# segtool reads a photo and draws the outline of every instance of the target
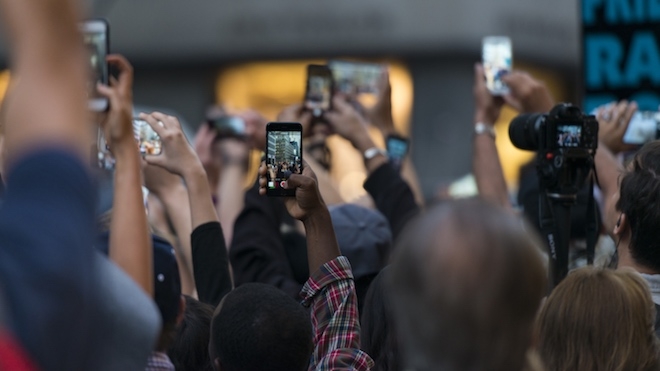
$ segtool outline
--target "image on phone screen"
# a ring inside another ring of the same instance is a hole
[[[96,87],[98,83],[108,85],[108,66],[106,61],[106,57],[108,53],[108,24],[103,20],[92,20],[82,23],[80,26],[86,51],[88,55],[90,76],[87,82],[87,91],[89,102],[89,109],[93,111],[99,112],[107,110],[108,106],[108,100],[97,93]]]
[[[305,100],[305,108],[312,112],[313,116],[318,117],[322,116],[323,112],[330,110],[331,106],[333,89],[333,80],[331,72],[327,66],[313,65],[309,65]]]
[[[486,81],[487,88],[495,95],[503,95],[508,93],[508,88],[501,78],[512,70],[512,51],[511,42],[508,37],[487,37],[483,39],[483,65]]]
[[[162,143],[160,137],[146,121],[137,118],[133,120],[134,133],[141,155],[160,155],[162,151]]]
[[[660,127],[660,112],[644,111],[639,112],[635,112],[622,139],[625,144],[642,145],[653,140],[657,139]]]
[[[267,156],[266,160],[267,174],[267,195],[272,196],[291,196],[295,195],[295,190],[286,189],[286,182],[292,174],[302,174],[302,128],[300,124],[290,123],[270,123],[267,128]]]
[[[362,63],[334,60],[328,63],[333,75],[336,91],[351,96],[356,96],[362,94],[378,94],[380,80],[385,70],[383,65],[367,63]]]

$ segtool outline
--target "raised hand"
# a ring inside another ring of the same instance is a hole
[[[502,77],[502,80],[506,83],[510,90],[509,94],[504,96],[505,102],[521,113],[549,112],[555,104],[554,100],[545,84],[540,81],[535,79],[527,73],[519,71],[514,71]]]
[[[634,114],[637,110],[637,104],[633,102],[628,103],[625,99],[618,103],[614,103],[601,107],[597,111],[597,119],[599,123],[599,141],[606,147],[615,154],[626,151],[635,149],[637,146],[623,143],[623,138],[630,122]]]

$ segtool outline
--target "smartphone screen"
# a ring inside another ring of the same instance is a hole
[[[335,91],[351,96],[356,96],[362,94],[378,94],[380,80],[385,70],[385,66],[377,64],[351,62],[345,61],[333,60],[327,64],[332,71],[335,85]]]
[[[133,118],[133,125],[134,133],[141,155],[160,155],[162,152],[162,143],[160,137],[146,121],[138,118]]]
[[[622,141],[627,144],[641,145],[659,138],[658,137],[660,126],[660,112],[646,111],[636,112],[631,119]]]
[[[327,66],[319,65],[308,65],[307,76],[307,84],[304,104],[306,109],[312,112],[314,117],[321,117],[325,111],[330,111],[332,106],[333,78],[332,73]]]
[[[508,88],[501,78],[512,70],[512,48],[511,41],[508,37],[491,36],[483,38],[482,50],[483,66],[485,74],[486,82],[487,87],[492,94],[497,95],[503,95],[508,93]]]
[[[231,137],[240,138],[245,136],[245,121],[241,117],[235,116],[224,116],[214,119],[207,120],[208,125],[216,131],[219,137]]]
[[[292,174],[302,174],[302,126],[298,123],[284,123],[275,122],[267,124],[267,152],[266,156],[267,176],[267,196],[295,196],[295,189],[290,190],[286,188],[286,182]]]
[[[390,162],[396,169],[400,169],[405,158],[408,152],[409,142],[404,138],[397,136],[391,135],[386,138],[386,146],[390,161]]]
[[[96,87],[98,83],[108,85],[108,66],[106,60],[109,48],[108,25],[105,20],[91,20],[85,22],[80,25],[80,29],[83,35],[85,48],[88,53],[89,66],[90,76],[87,84],[88,102],[89,110],[97,112],[107,111],[109,105],[108,100],[97,93]]]

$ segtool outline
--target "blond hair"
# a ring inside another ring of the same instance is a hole
[[[658,342],[654,332],[655,308],[648,286],[641,276],[631,270],[614,270],[585,267],[574,271],[555,288],[540,312],[538,321],[539,351],[548,371],[632,370],[639,371],[659,369]]]

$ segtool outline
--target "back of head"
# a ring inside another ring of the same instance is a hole
[[[660,171],[660,141],[655,141],[647,144],[636,154],[627,171],[620,181],[620,197],[616,206],[617,210],[626,215],[626,220],[630,228],[631,233],[630,248],[631,254],[636,263],[660,273],[660,230],[658,226],[660,222]]]
[[[654,332],[655,310],[648,287],[642,278],[632,271],[622,270],[617,271],[587,267],[574,270],[553,290],[540,313],[538,323],[540,345],[539,349],[548,371],[571,370],[589,371],[604,370],[657,370],[659,366],[657,342]]]
[[[208,350],[208,346],[210,341],[210,334],[211,322],[213,315],[213,307],[190,297],[186,296],[186,305],[183,320],[178,328],[174,343],[170,345],[167,353],[175,367],[176,370],[183,371],[212,371],[213,369]]]
[[[407,366],[419,371],[434,370],[521,370],[531,338],[535,315],[546,288],[547,277],[542,261],[538,241],[525,231],[522,221],[505,211],[478,200],[444,202],[410,225],[399,241],[393,263],[391,280],[401,341],[405,348]]]
[[[397,371],[401,369],[400,352],[397,337],[396,325],[394,321],[394,312],[390,298],[389,278],[390,274],[390,267],[386,267],[376,276],[367,292],[361,319],[361,349],[371,356],[375,364],[374,371]]]
[[[213,319],[211,330],[211,359],[217,359],[222,371],[302,371],[307,369],[313,348],[312,337],[313,337],[310,316],[302,306],[283,292],[272,286],[258,283],[249,283],[236,288],[224,298],[219,309]]]

